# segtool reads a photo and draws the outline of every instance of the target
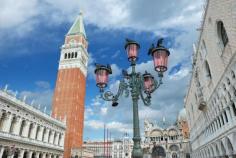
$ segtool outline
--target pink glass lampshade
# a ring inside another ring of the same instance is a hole
[[[154,87],[154,77],[149,73],[145,72],[145,74],[143,74],[144,84],[144,88],[146,93],[151,93]]]
[[[111,69],[109,65],[108,66],[98,65],[97,63],[95,71],[96,77],[96,85],[100,88],[104,88],[106,87],[108,82],[108,78],[109,74],[113,73],[112,72]]]
[[[167,71],[168,58],[169,54],[168,50],[164,49],[155,49],[153,52],[153,58],[155,70],[158,72],[163,72]]]
[[[129,62],[130,61],[136,61],[138,57],[138,53],[140,46],[137,42],[129,39],[126,39],[126,42],[125,47],[127,54]]]

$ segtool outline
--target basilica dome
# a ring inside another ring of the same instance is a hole
[[[181,122],[182,121],[186,121],[187,120],[187,116],[185,108],[183,108],[179,113],[178,117],[178,121]]]

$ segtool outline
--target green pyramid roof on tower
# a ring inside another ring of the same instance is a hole
[[[78,16],[68,32],[67,35],[75,35],[80,34],[84,35],[85,38],[87,38],[86,36],[83,20],[83,15],[81,11],[79,15],[80,16]]]

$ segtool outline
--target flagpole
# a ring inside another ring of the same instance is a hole
[[[105,150],[106,152],[105,147],[105,143],[106,139],[105,141],[106,137],[106,126],[104,122],[104,158],[105,158]]]
[[[107,138],[106,148],[107,152],[106,156],[108,157],[109,156],[108,153],[108,142],[109,144],[108,135],[108,129],[107,127],[107,131],[106,138],[107,136],[106,140]]]

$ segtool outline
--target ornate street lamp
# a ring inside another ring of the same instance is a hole
[[[107,85],[108,79],[108,75],[113,73],[112,72],[110,65],[105,66],[103,65],[95,64],[96,66],[95,72],[96,76],[96,83],[98,84],[96,84],[100,89],[101,93],[103,90]]]
[[[154,68],[158,73],[159,81],[155,80],[151,74],[146,71],[143,75],[135,71],[136,62],[138,58],[138,53],[140,46],[137,42],[132,40],[126,39],[125,47],[128,57],[128,61],[130,61],[132,69],[131,73],[129,73],[125,70],[123,70],[123,78],[120,82],[119,87],[117,94],[114,94],[110,91],[104,92],[105,87],[107,87],[108,80],[109,74],[113,74],[111,68],[109,65],[105,66],[106,65],[95,64],[96,66],[95,72],[96,76],[96,84],[99,88],[101,93],[101,97],[106,101],[111,101],[113,107],[118,106],[118,100],[121,95],[125,94],[126,97],[128,97],[130,92],[132,97],[133,105],[133,138],[134,144],[132,154],[132,158],[139,158],[143,157],[143,154],[140,143],[141,140],[140,135],[139,123],[138,104],[138,99],[141,98],[145,106],[149,106],[151,103],[151,95],[162,83],[163,74],[167,69],[167,65],[168,57],[170,54],[169,50],[162,45],[163,40],[162,38],[158,40],[156,48],[153,43],[148,52],[149,55],[152,55],[154,63]],[[143,91],[146,95],[144,97]]]

